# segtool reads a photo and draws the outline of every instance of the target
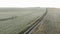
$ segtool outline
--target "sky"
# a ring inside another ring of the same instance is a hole
[[[22,8],[27,7],[51,7],[60,8],[60,0],[0,0],[0,7],[18,7]]]

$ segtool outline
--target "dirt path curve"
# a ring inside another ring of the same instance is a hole
[[[47,9],[48,13],[47,14],[41,22],[41,23],[36,29],[33,33],[32,31],[32,34],[60,34],[60,9],[53,8],[49,8]]]

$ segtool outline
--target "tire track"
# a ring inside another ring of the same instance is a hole
[[[32,31],[36,28],[39,23],[40,25],[40,23],[43,19],[47,13],[47,9],[46,7],[46,12],[44,13],[42,17],[41,17],[36,21],[35,22],[26,32],[23,33],[25,34],[31,34]]]
[[[4,21],[14,19],[17,17],[15,16],[11,17],[2,19],[0,19],[0,21]]]

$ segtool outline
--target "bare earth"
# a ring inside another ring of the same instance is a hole
[[[41,23],[36,29],[33,33],[32,31],[32,34],[60,34],[60,9],[53,8],[49,8],[47,9],[48,13],[47,14],[41,22]]]

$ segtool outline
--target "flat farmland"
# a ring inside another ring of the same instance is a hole
[[[23,8],[25,9],[18,8],[14,9],[16,8],[3,8],[1,9],[0,7],[0,34],[17,34],[25,29],[30,26],[38,19],[46,12],[46,9],[44,8]]]

